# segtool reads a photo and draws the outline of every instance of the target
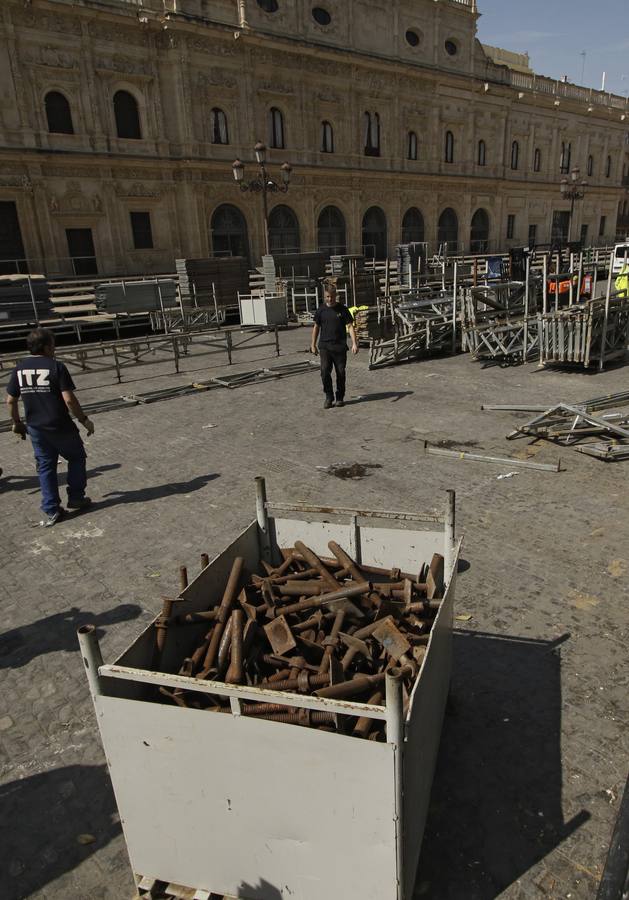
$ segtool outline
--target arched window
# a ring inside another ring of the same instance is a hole
[[[541,152],[539,148],[536,148],[534,152],[534,172],[541,172]]]
[[[562,142],[561,147],[560,170],[561,174],[569,174],[570,170],[571,156],[571,143]]]
[[[117,135],[118,138],[133,139],[141,139],[142,137],[138,105],[136,100],[133,95],[128,92],[123,90],[119,90],[114,94],[113,101]]]
[[[363,251],[366,256],[370,258],[383,259],[387,257],[388,246],[387,235],[387,225],[385,213],[380,207],[373,206],[368,209],[363,216],[362,227],[362,239]]]
[[[474,214],[471,221],[470,246],[471,253],[484,253],[488,251],[489,233],[489,218],[487,212],[483,209],[478,209]]]
[[[285,145],[284,140],[284,130],[283,117],[281,112],[278,108],[274,107],[269,110],[269,143],[271,148],[279,149],[283,149]]]
[[[285,205],[278,205],[272,209],[269,215],[268,224],[270,249],[272,253],[299,252],[300,248],[300,236],[298,220],[292,209]]]
[[[330,255],[342,254],[346,253],[346,226],[345,219],[341,211],[336,206],[327,206],[321,212],[319,216],[317,225],[318,241],[318,249]]]
[[[478,143],[478,166],[486,166],[486,145],[484,140],[480,140]]]
[[[606,168],[605,172],[606,172],[605,176],[606,178],[610,178],[611,174],[612,164],[612,159],[611,155],[608,155],[606,162]]]
[[[364,127],[364,152],[366,156],[380,156],[380,118],[378,113],[373,113],[365,112],[363,117]]]
[[[424,221],[423,216],[419,209],[412,207],[407,210],[402,221],[402,243],[421,243],[425,241],[424,232]]]
[[[452,248],[456,248],[458,241],[458,219],[455,211],[451,208],[446,208],[440,215],[438,223],[438,241],[439,245],[448,243]]]
[[[518,170],[519,160],[519,145],[518,141],[513,141],[511,151],[511,170]]]
[[[74,130],[69,102],[64,95],[56,91],[51,91],[46,94],[44,102],[48,128],[49,133],[73,134]]]
[[[328,153],[334,153],[334,138],[332,125],[327,121],[323,121],[321,129],[321,152]]]
[[[213,144],[228,144],[229,142],[227,119],[223,110],[215,107],[211,111],[211,140]]]
[[[410,131],[408,134],[407,159],[416,161],[418,157],[418,142],[416,133],[414,131]]]
[[[587,174],[590,178],[591,177],[593,176],[594,164],[593,156],[589,154],[588,158],[587,167]]]
[[[447,131],[445,139],[445,163],[453,163],[454,159],[454,136],[451,131]]]
[[[246,221],[241,211],[236,207],[230,204],[223,204],[214,211],[211,221],[211,231],[212,247],[214,255],[240,256],[249,259],[249,246]]]

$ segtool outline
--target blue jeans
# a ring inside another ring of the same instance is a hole
[[[27,426],[35,455],[42,497],[41,508],[46,515],[53,515],[58,511],[61,504],[58,486],[57,468],[59,456],[63,457],[68,463],[67,486],[69,503],[82,500],[85,495],[86,483],[86,452],[80,436],[75,426],[67,430],[49,431]]]

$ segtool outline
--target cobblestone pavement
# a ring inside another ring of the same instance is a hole
[[[452,697],[445,723],[415,898],[593,898],[601,874],[627,771],[627,572],[629,568],[628,463],[605,464],[565,449],[503,440],[515,421],[513,414],[479,412],[480,402],[573,401],[627,388],[627,368],[596,375],[520,368],[482,368],[465,356],[430,360],[370,374],[365,352],[350,364],[348,406],[324,412],[318,375],[310,374],[230,391],[225,389],[95,416],[96,434],[89,442],[91,511],[46,530],[29,527],[39,517],[37,485],[30,445],[0,434],[0,528],[2,536],[0,667],[0,826],[3,831],[0,894],[6,900],[25,897],[129,900],[134,887],[74,633],[78,624],[96,622],[106,661],[123,649],[158,610],[161,596],[176,589],[178,564],[197,566],[200,552],[217,553],[251,520],[254,510],[253,476],[265,474],[270,497],[421,511],[441,507],[444,489],[455,487],[466,562],[459,580]],[[495,455],[530,452],[540,461],[562,460],[567,470],[560,474],[520,469],[514,477],[498,480],[508,467],[422,456],[423,438],[469,444]],[[226,370],[220,357],[196,357],[183,363],[190,371],[173,376],[167,363],[126,373],[125,393],[172,386]],[[122,393],[106,372],[77,378],[80,395],[86,402]],[[341,481],[321,468],[339,462],[377,463],[362,480]],[[309,335],[298,329],[282,335],[283,362],[302,359]],[[241,355],[243,369],[269,349]]]

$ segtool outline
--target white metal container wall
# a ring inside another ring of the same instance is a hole
[[[237,897],[296,900],[399,900],[412,894],[449,681],[453,598],[458,548],[450,554],[451,566],[446,590],[407,715],[402,760],[397,746],[237,715],[223,715],[147,702],[150,661],[154,642],[154,625],[150,626],[111,667],[101,667],[100,687],[94,694],[96,712],[133,870],[139,874]],[[327,555],[327,542],[334,538],[363,564],[393,566],[413,571],[444,548],[444,532],[427,516],[430,531],[408,526],[416,522],[368,521],[358,515],[341,517],[326,513],[309,517],[299,512],[269,518],[271,551],[301,539],[320,555]],[[248,568],[257,569],[261,552],[258,524],[254,522],[185,589],[186,611],[205,609],[219,601],[234,557],[242,555]],[[165,667],[188,651],[178,640],[193,640],[187,628],[168,632]],[[398,823],[400,786],[395,771],[402,772],[403,827]]]

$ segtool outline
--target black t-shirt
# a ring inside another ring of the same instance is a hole
[[[340,346],[347,347],[346,336],[346,326],[353,323],[353,319],[351,314],[345,305],[338,303],[335,306],[329,307],[325,304],[319,307],[314,315],[314,322],[320,327],[320,334],[319,343],[328,346]]]
[[[75,390],[75,385],[65,365],[50,357],[33,355],[19,362],[11,374],[6,393],[15,398],[22,396],[24,404],[27,424],[32,427],[48,430],[65,430],[75,428],[62,395],[62,391]]]

